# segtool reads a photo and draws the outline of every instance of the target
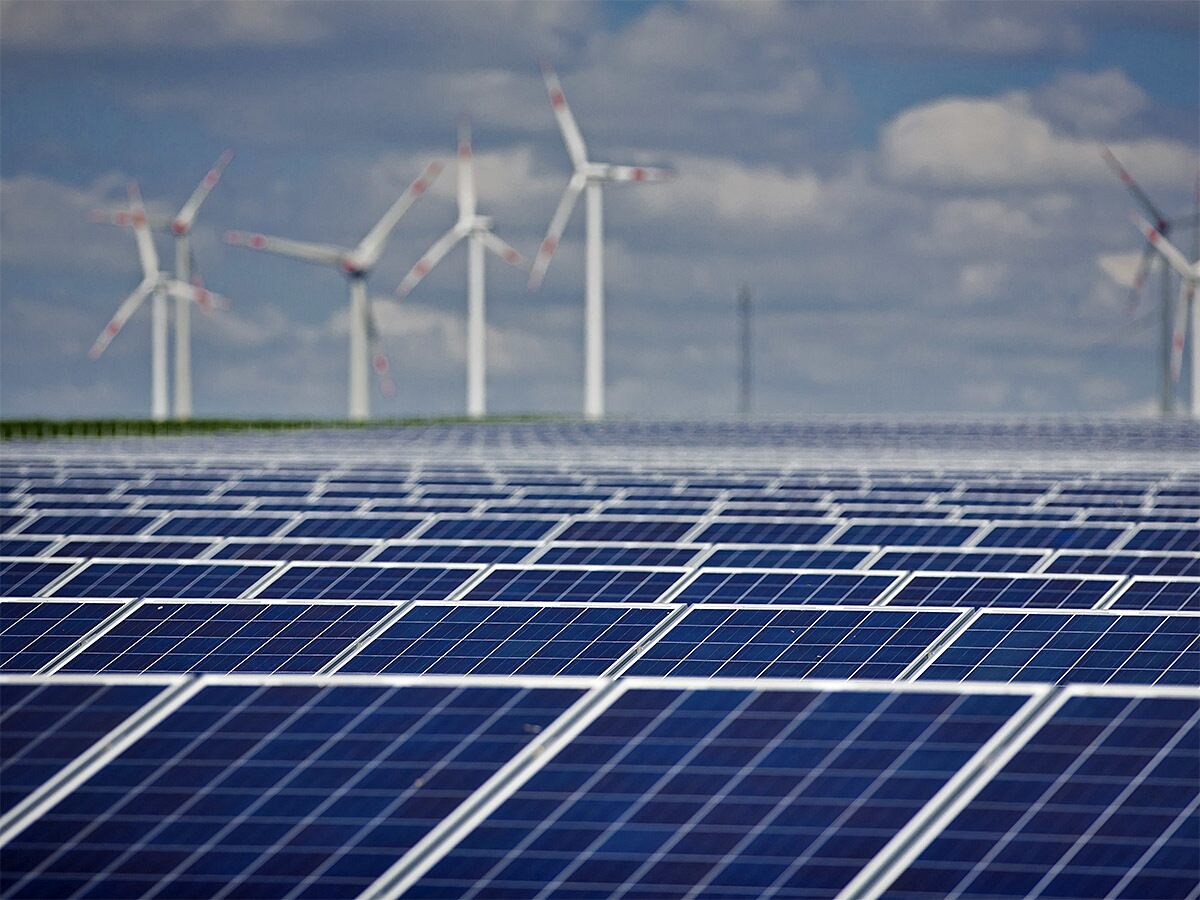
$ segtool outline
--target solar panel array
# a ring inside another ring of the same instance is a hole
[[[7,445],[0,476],[0,894],[4,897],[565,897],[685,898],[1200,897],[1200,454],[1200,431],[1191,422],[872,422],[854,419],[803,424],[523,424]]]

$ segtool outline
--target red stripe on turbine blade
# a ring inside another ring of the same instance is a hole
[[[109,336],[110,338],[115,336],[121,329],[121,324],[115,320],[111,320],[105,327],[105,334]]]
[[[521,258],[520,254],[513,250],[506,250],[503,257],[509,262],[515,264],[520,262]]]
[[[550,91],[550,100],[553,107],[558,108],[562,107],[565,103],[565,98],[561,90],[555,88]]]
[[[430,177],[438,175],[441,171],[443,167],[440,162],[433,162],[426,168],[426,175]]]
[[[265,247],[267,243],[267,240],[264,235],[258,234],[250,236],[247,242],[248,246],[257,249],[261,249]]]
[[[426,259],[422,259],[413,268],[414,273],[421,276],[427,274],[430,269],[430,264]]]
[[[420,195],[426,190],[427,186],[426,182],[422,179],[417,179],[412,185],[412,190],[414,194]]]
[[[553,237],[548,237],[544,239],[541,248],[542,252],[548,254],[553,253],[557,246],[558,240]]]
[[[174,234],[181,235],[185,233],[187,229],[187,225],[182,221],[177,219],[172,222],[172,230]]]
[[[387,357],[381,354],[376,354],[373,359],[373,366],[375,371],[381,375],[386,375],[390,367]]]
[[[216,185],[220,178],[220,172],[216,170],[211,170],[205,177],[203,181],[204,185],[211,188]]]
[[[633,181],[643,181],[646,179],[647,175],[646,171],[641,168],[635,168],[633,172]]]

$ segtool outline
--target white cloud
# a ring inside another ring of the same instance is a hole
[[[1108,134],[1149,107],[1149,96],[1119,69],[1109,69],[1095,73],[1075,72],[1065,73],[1045,89],[1034,93],[1033,100],[1038,109],[1052,118],[1073,126],[1078,132],[1086,134]]]

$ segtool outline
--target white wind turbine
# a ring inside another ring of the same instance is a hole
[[[232,150],[225,150],[174,217],[146,216],[150,230],[173,233],[175,246],[175,280],[184,283],[190,282],[192,277],[192,255],[190,245],[190,237],[197,213],[208,195],[216,185],[234,155]],[[190,300],[178,296],[174,312],[175,345],[174,370],[174,417],[184,421],[192,415],[192,400],[190,338]],[[131,224],[131,212],[127,210],[94,210],[89,218],[95,222],[126,226]]]
[[[1198,281],[1200,281],[1200,260],[1189,263],[1184,255],[1152,224],[1135,215],[1133,220],[1150,245],[1162,258],[1165,264],[1174,269],[1181,276],[1181,289],[1176,305],[1174,330],[1171,346],[1170,368],[1172,380],[1178,383],[1182,370],[1184,349],[1188,348],[1191,382],[1189,393],[1189,414],[1195,417],[1200,409],[1200,360],[1197,355],[1198,321],[1195,301]]]
[[[128,212],[128,224],[133,227],[144,279],[121,305],[94,343],[89,353],[93,360],[98,359],[128,320],[148,296],[152,297],[152,419],[163,422],[167,417],[167,342],[168,322],[166,300],[168,294],[185,305],[195,302],[207,309],[217,305],[228,305],[223,298],[204,289],[200,284],[184,282],[160,270],[158,257],[148,225],[146,213],[136,183],[129,185],[130,208]]]
[[[589,162],[585,143],[568,106],[559,81],[551,66],[543,64],[542,69],[552,108],[574,169],[534,261],[529,282],[530,290],[539,288],[578,197],[586,188],[587,200],[585,279],[585,358],[584,413],[588,419],[601,419],[605,413],[604,384],[603,208],[602,185],[613,182],[648,182],[665,181],[675,174],[667,169]]]
[[[486,414],[486,354],[485,267],[484,249],[489,250],[504,261],[519,268],[525,268],[525,260],[517,251],[492,232],[492,217],[477,215],[472,152],[469,123],[465,119],[460,123],[457,170],[458,218],[456,223],[432,245],[407,274],[396,290],[400,298],[406,297],[427,274],[464,238],[468,240],[467,396],[467,410],[470,417],[479,418]]]
[[[348,404],[350,421],[363,421],[369,417],[368,365],[367,356],[368,344],[373,348],[372,366],[380,378],[381,388],[386,395],[395,390],[388,373],[389,365],[386,357],[378,348],[378,332],[367,299],[366,278],[379,259],[391,232],[418,197],[428,189],[442,169],[441,162],[429,163],[422,175],[412,182],[356,247],[350,248],[335,245],[304,242],[239,231],[228,231],[225,235],[226,242],[309,262],[336,266],[348,277],[350,295]]]

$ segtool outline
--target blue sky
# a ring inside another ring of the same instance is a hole
[[[231,311],[193,318],[196,414],[335,416],[345,412],[346,287],[337,273],[222,245],[226,227],[319,241],[355,243],[429,159],[453,160],[455,120],[466,111],[474,118],[481,212],[495,216],[497,232],[526,253],[536,248],[570,171],[538,74],[537,59],[552,59],[595,159],[675,165],[680,177],[669,185],[615,187],[607,192],[609,409],[618,415],[717,416],[733,411],[736,394],[735,286],[746,280],[755,290],[756,409],[775,416],[823,412],[1149,412],[1155,396],[1157,283],[1132,313],[1124,286],[1139,241],[1127,219],[1130,203],[1096,151],[1109,142],[1169,214],[1190,211],[1200,135],[1200,7],[1193,3],[402,3],[4,3],[0,9],[0,406],[3,416],[145,415],[149,404],[149,313],[140,312],[97,363],[85,351],[139,275],[130,234],[85,222],[91,207],[119,202],[134,176],[154,209],[177,207],[225,146],[238,154],[197,222],[196,258],[209,286],[233,299]],[[402,221],[370,284],[400,391],[372,401],[377,415],[460,413],[464,403],[465,258],[458,250],[400,305],[391,292],[409,267],[454,218],[452,170]],[[519,273],[489,262],[489,400],[494,411],[577,412],[582,376],[583,209],[578,210],[540,293],[529,294]]]

